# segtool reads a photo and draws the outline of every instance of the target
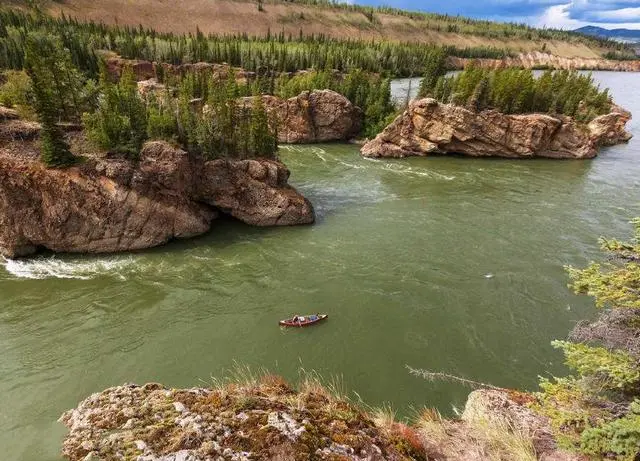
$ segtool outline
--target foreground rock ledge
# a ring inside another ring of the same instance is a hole
[[[42,248],[58,252],[105,253],[143,249],[165,244],[172,239],[193,237],[207,232],[220,210],[248,224],[259,226],[276,226],[307,224],[314,222],[314,212],[311,203],[288,185],[289,170],[282,163],[272,160],[218,160],[206,161],[164,142],[149,142],[142,149],[139,163],[121,159],[89,159],[80,165],[65,169],[47,169],[36,158],[23,155],[21,150],[26,144],[18,143],[18,150],[0,147],[0,254],[12,258],[29,255]]]
[[[288,460],[327,459],[396,460],[409,459],[390,442],[366,415],[346,402],[336,399],[315,383],[303,386],[299,392],[293,390],[278,377],[264,377],[260,383],[232,384],[220,389],[168,389],[158,384],[148,384],[143,386],[127,385],[109,389],[89,397],[76,408],[65,413],[60,419],[70,431],[63,445],[63,455],[72,461],[87,460],[186,461],[267,459]]]
[[[522,444],[530,447],[531,456],[544,461],[577,461],[583,458],[558,450],[547,420],[526,407],[533,399],[531,395],[505,390],[479,390],[471,393],[460,420],[444,420],[433,412],[425,411],[415,427],[394,421],[391,415],[374,411],[370,413],[329,392],[315,380],[305,380],[296,391],[278,376],[268,375],[241,383],[233,382],[213,388],[169,389],[159,384],[125,385],[94,394],[61,416],[60,421],[70,430],[61,448],[63,455],[72,461],[105,461],[120,460],[153,461],[266,460],[401,460],[484,461],[488,459],[517,460],[521,452],[513,452],[501,438],[522,437]]]
[[[631,114],[615,105],[610,114],[598,117],[587,125],[580,125],[569,117],[540,114],[506,115],[494,110],[474,112],[463,107],[440,103],[433,99],[428,98],[412,102],[408,109],[373,140],[364,145],[361,152],[364,157],[397,157],[422,156],[453,153],[479,157],[531,158],[538,157],[564,159],[579,159],[596,157],[598,147],[628,142],[632,136],[625,129],[625,125],[631,118]]]

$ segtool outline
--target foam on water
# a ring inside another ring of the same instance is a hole
[[[132,257],[118,257],[83,260],[62,259],[55,257],[38,257],[38,258],[22,260],[0,259],[0,264],[2,264],[8,273],[17,278],[32,279],[46,279],[50,278],[67,279],[89,280],[99,276],[108,275],[126,279],[122,272],[136,264],[136,260]]]

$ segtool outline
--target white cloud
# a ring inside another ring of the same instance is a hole
[[[552,6],[546,9],[544,13],[533,22],[535,26],[565,29],[575,29],[587,25],[594,24],[606,28],[619,28],[640,29],[640,7],[634,7],[615,9],[615,2],[602,2],[590,12],[588,21],[575,19],[570,14],[576,10],[584,11],[589,4],[589,0],[575,0],[562,5]],[[609,6],[613,8],[606,10],[605,6]]]

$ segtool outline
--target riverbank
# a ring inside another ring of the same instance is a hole
[[[214,219],[223,212],[252,226],[281,226],[312,223],[315,219],[312,204],[288,185],[289,172],[282,163],[272,160],[206,160],[164,142],[156,141],[145,144],[136,161],[122,158],[84,157],[79,165],[61,169],[47,169],[38,158],[37,147],[26,141],[9,141],[0,147],[0,254],[10,258],[28,256],[42,250],[76,253],[109,253],[145,249],[165,244],[172,239],[189,238],[208,232]]]

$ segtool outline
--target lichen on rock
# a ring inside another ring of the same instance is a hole
[[[288,459],[400,460],[409,458],[382,433],[365,413],[348,402],[331,395],[320,386],[303,384],[297,392],[279,378],[266,376],[251,383],[231,384],[210,388],[172,389],[156,384],[118,386],[92,395],[73,409],[65,412],[59,420],[70,430],[62,449],[63,455],[71,461],[94,460],[178,461]]]

